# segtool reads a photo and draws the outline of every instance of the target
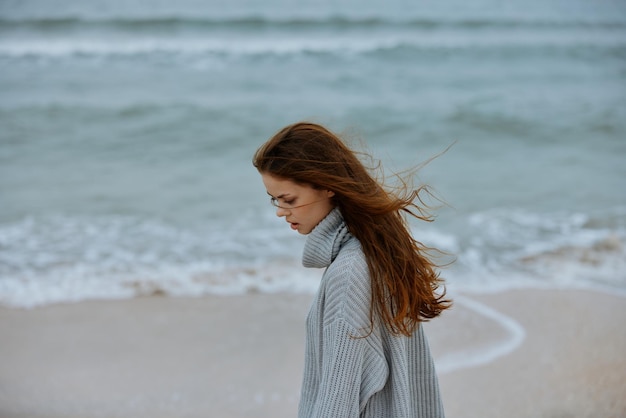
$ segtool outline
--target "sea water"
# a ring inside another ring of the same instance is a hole
[[[322,272],[299,266],[304,239],[277,218],[251,160],[256,148],[284,125],[301,120],[319,122],[341,134],[356,149],[365,150],[382,161],[388,176],[435,158],[421,169],[417,181],[429,184],[446,204],[437,210],[435,223],[411,222],[415,238],[448,254],[441,262],[455,261],[441,271],[450,289],[482,292],[521,286],[591,286],[624,293],[626,283],[626,4],[619,1],[459,1],[332,1],[308,0],[228,1],[5,1],[0,2],[0,303],[20,307],[98,298],[122,298],[153,294],[184,296],[254,292],[314,292]]]

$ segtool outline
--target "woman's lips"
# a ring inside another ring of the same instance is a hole
[[[290,223],[291,229],[296,230],[297,230],[299,224],[297,223]]]

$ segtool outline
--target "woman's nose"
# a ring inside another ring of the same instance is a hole
[[[286,216],[286,215],[288,212],[288,210],[284,208],[278,207],[276,211],[276,215],[279,217]]]

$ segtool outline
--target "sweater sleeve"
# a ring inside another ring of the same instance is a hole
[[[324,327],[324,334],[322,374],[318,396],[310,416],[318,418],[357,418],[364,409],[369,398],[383,387],[387,379],[388,371],[386,363],[379,353],[370,345],[367,338],[359,338],[360,333],[342,319],[338,319]]]

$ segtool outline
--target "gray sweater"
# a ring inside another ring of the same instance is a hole
[[[358,240],[349,233],[339,209],[335,208],[307,237],[303,257],[304,267],[327,268],[306,320],[307,337],[305,351],[305,365],[298,418],[439,418],[444,417],[436,373],[427,341],[421,326],[409,337],[392,335],[385,327],[378,324],[369,336],[362,338],[370,329],[369,313],[371,297],[370,278],[365,257]]]

